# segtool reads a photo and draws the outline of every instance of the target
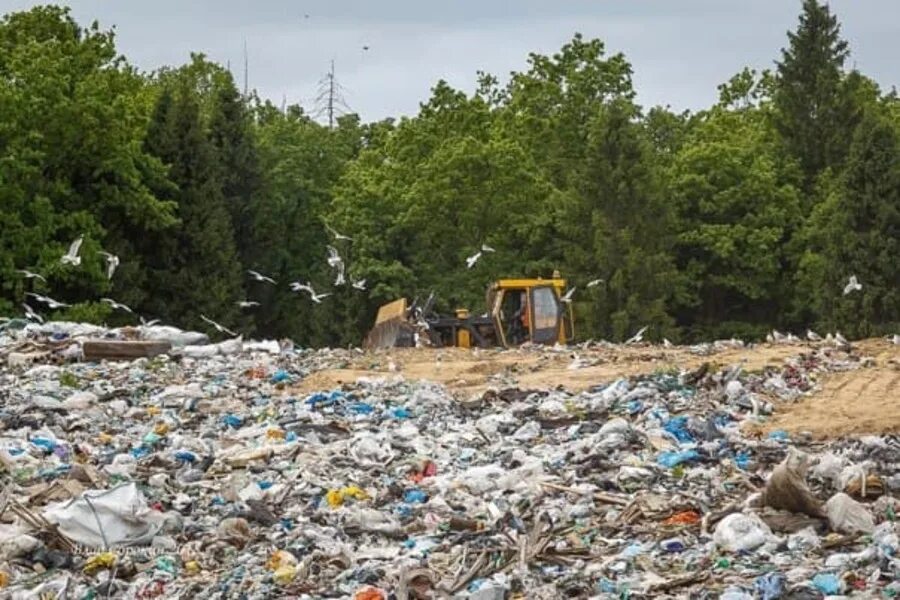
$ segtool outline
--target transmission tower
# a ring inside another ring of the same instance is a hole
[[[318,83],[317,94],[314,101],[314,109],[312,113],[313,118],[319,119],[323,118],[327,119],[329,129],[333,127],[337,117],[352,112],[344,98],[345,88],[336,80],[334,60],[331,60],[330,69]]]

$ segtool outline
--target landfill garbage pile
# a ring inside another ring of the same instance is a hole
[[[447,598],[821,598],[827,596],[892,597],[900,595],[900,501],[900,439],[890,436],[818,442],[778,430],[761,436],[753,426],[778,409],[774,399],[792,400],[810,390],[817,374],[858,367],[861,357],[825,349],[810,350],[782,368],[746,373],[735,367],[656,373],[602,382],[585,391],[501,389],[460,399],[438,384],[374,377],[310,394],[294,392],[299,381],[318,368],[342,363],[353,351],[302,351],[280,343],[209,342],[186,332],[168,332],[174,350],[158,357],[112,362],[58,362],[51,357],[82,335],[122,336],[121,331],[79,331],[53,324],[0,331],[0,461],[5,491],[0,502],[0,596],[14,598],[353,598],[357,600]]]

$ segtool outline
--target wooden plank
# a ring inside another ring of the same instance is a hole
[[[151,357],[171,351],[171,343],[167,341],[129,341],[107,340],[89,340],[82,343],[83,356],[85,360],[127,360],[145,357]]]

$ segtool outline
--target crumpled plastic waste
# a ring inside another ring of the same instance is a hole
[[[285,341],[211,343],[204,335],[167,328],[41,327],[0,323],[0,456],[8,502],[0,529],[0,584],[4,597],[142,598],[195,597],[260,599],[274,597],[537,599],[572,597],[820,598],[828,590],[865,597],[898,597],[900,447],[890,435],[814,441],[800,431],[768,428],[769,416],[814,389],[829,372],[858,369],[864,360],[857,354],[802,345],[782,366],[755,370],[721,364],[716,353],[741,347],[727,340],[682,350],[709,362],[690,369],[659,368],[657,347],[631,347],[636,361],[648,361],[643,374],[589,383],[587,369],[577,369],[586,389],[568,391],[554,384],[523,388],[522,356],[569,364],[571,347],[462,351],[466,361],[495,358],[509,367],[487,378],[491,389],[407,379],[396,365],[418,355],[353,349],[306,349]],[[136,360],[77,362],[79,341],[94,336],[110,339],[165,339],[177,347],[170,354]],[[611,364],[620,347],[600,342],[577,349],[584,365]],[[368,371],[372,376],[348,377],[346,373]]]

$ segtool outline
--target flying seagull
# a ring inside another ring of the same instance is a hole
[[[118,256],[112,254],[101,250],[100,254],[106,258],[107,266],[107,277],[110,281],[113,275],[120,263]]]
[[[133,311],[127,306],[112,299],[108,298],[101,298],[100,301],[109,305],[115,310],[122,310],[129,313],[133,313]]]
[[[81,257],[78,255],[83,241],[83,236],[79,236],[76,240],[71,243],[67,252],[59,261],[63,264],[69,264],[73,266],[79,266],[81,262]]]
[[[844,287],[843,291],[843,295],[847,295],[854,291],[859,291],[862,289],[862,285],[859,283],[856,275],[851,275],[846,286]]]
[[[219,324],[205,316],[206,315],[201,314],[200,316],[202,320],[209,324],[221,333],[225,333],[236,337],[237,334],[223,326]]]
[[[276,281],[271,278],[264,275],[256,271],[252,270],[247,271],[257,282],[264,282],[272,284],[276,284]]]
[[[59,302],[49,297],[28,292],[30,293],[25,294],[34,297],[36,301],[46,304],[49,308],[54,309],[68,307],[71,305],[61,302]]]
[[[366,279],[354,280],[351,277],[351,284],[353,288],[359,290],[364,291],[366,288]]]
[[[486,244],[482,244],[481,249],[482,252],[495,252],[495,249],[490,246]]]
[[[371,48],[367,45],[363,45],[365,46],[362,46],[363,51],[367,51]]]
[[[24,307],[26,316],[27,319],[36,321],[39,323],[43,323],[44,319],[33,310],[26,302],[21,305]]]
[[[325,224],[326,229],[334,236],[335,240],[340,240],[353,241],[353,238],[340,233],[327,224]]]
[[[603,282],[603,279],[597,279],[589,281],[586,285],[587,288],[591,288],[596,286]]]
[[[292,291],[297,292],[304,291],[308,293],[312,301],[316,303],[321,303],[322,299],[331,295],[330,293],[317,294],[309,282],[302,284],[299,282],[292,282],[291,287]]]
[[[235,303],[241,308],[248,308],[255,307],[260,305],[260,303],[255,301],[239,301]]]
[[[810,329],[808,329],[806,335],[806,336],[809,341],[816,342],[821,341],[822,339],[820,335]]]
[[[41,275],[24,269],[20,269],[15,272],[22,274],[26,279],[37,279],[45,283],[46,283],[46,279]]]
[[[471,269],[482,256],[482,250],[473,255],[466,258],[467,269]]]
[[[329,245],[327,248],[329,255],[327,261],[329,266],[336,269],[337,273],[334,285],[339,286],[345,284],[345,269],[343,260],[335,247]]]
[[[626,345],[641,342],[643,339],[643,335],[649,327],[645,326],[638,330],[638,331],[635,335],[626,341],[625,342]]]
[[[566,303],[570,303],[572,300],[573,295],[577,288],[578,287],[572,287],[565,293],[561,299],[562,302]]]
[[[291,291],[296,292],[305,291],[311,294],[314,294],[313,288],[312,288],[310,283],[303,284],[299,282],[292,282],[290,285]]]
[[[148,321],[145,320],[143,316],[139,316],[142,327],[151,327],[159,323],[160,321],[159,319],[155,319]]]

